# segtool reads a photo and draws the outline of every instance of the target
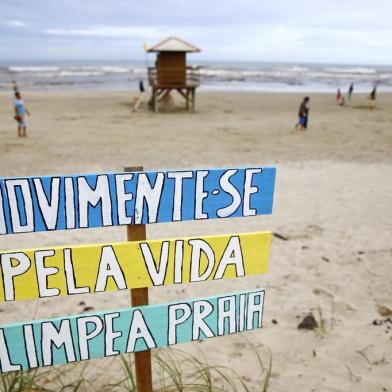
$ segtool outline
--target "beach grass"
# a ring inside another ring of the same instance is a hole
[[[190,354],[178,349],[169,348],[154,350],[152,357],[154,392],[250,392],[255,390],[255,383],[258,390],[264,392],[268,391],[268,386],[271,375],[272,363],[272,355],[268,347],[264,345],[255,346],[245,339],[245,350],[251,350],[256,360],[254,367],[254,373],[257,379],[252,381],[227,366],[215,365],[208,362],[206,354],[200,350],[195,354]],[[18,392],[37,391],[44,392],[65,391],[69,392],[100,391],[118,391],[137,392],[136,377],[134,369],[134,356],[130,354],[119,357],[117,361],[121,364],[121,376],[114,382],[96,383],[85,375],[86,370],[90,367],[94,366],[94,362],[88,362],[44,369],[37,369],[26,371],[11,372],[0,376],[0,392]]]

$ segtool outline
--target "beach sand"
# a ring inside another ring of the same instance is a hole
[[[131,113],[130,105],[134,92],[28,92],[24,98],[32,116],[27,118],[29,138],[18,140],[12,110],[12,95],[0,93],[0,160],[1,176],[16,176],[121,171],[124,166],[143,165],[145,169],[224,167],[228,166],[273,165],[277,167],[276,197],[272,216],[152,225],[148,226],[148,238],[158,238],[270,230],[285,238],[273,237],[269,272],[262,276],[216,282],[163,287],[150,290],[151,304],[262,287],[266,288],[263,329],[243,335],[256,344],[263,343],[271,349],[273,364],[270,391],[391,391],[392,324],[377,312],[378,304],[392,308],[392,243],[391,239],[392,227],[392,95],[380,93],[375,111],[368,111],[365,95],[356,95],[346,108],[337,106],[333,95],[311,94],[309,131],[294,131],[301,94],[206,92],[197,94],[197,112],[193,114],[183,112],[155,114],[147,111],[144,104],[137,113]],[[0,304],[0,320],[4,323],[82,312],[81,300],[96,310],[126,307],[130,302],[128,291],[36,301]],[[244,342],[240,334],[204,342],[180,345],[179,349],[191,352],[201,349],[211,362],[231,366],[251,381],[252,391],[259,391],[256,361],[244,349]],[[50,233],[25,234],[0,238],[0,249],[19,249],[41,246],[117,241],[126,240],[126,229],[121,227]],[[108,373],[107,363],[113,359],[90,361],[88,375],[98,385],[117,372]],[[310,311],[322,327],[314,331],[298,330],[297,326]],[[382,320],[380,325],[373,325],[374,320]]]

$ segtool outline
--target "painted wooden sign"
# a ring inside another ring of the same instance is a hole
[[[258,290],[165,304],[86,314],[0,326],[0,367],[2,373],[51,365],[111,356],[198,340],[256,329],[262,326],[264,290]]]
[[[77,246],[0,252],[0,301],[9,301],[96,292],[155,286],[239,277],[265,273],[268,269],[268,261],[271,232],[255,232],[257,233],[160,240]]]
[[[270,214],[272,210],[275,176],[275,168],[270,167],[264,168],[223,169],[121,173],[18,178],[0,178],[0,235],[31,232],[120,225],[140,224],[205,219],[236,217]]]

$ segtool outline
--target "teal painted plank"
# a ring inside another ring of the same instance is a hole
[[[110,356],[160,347],[252,330],[262,326],[262,319],[265,290],[255,290],[185,301],[178,301],[172,303],[85,314],[0,326],[0,369],[2,373],[17,370],[21,370]]]
[[[124,173],[109,173],[17,178],[0,178],[0,235],[20,233],[122,225],[137,224],[144,224],[190,220],[237,217],[268,214],[272,212],[275,178],[275,167],[253,167],[246,168],[212,169]]]

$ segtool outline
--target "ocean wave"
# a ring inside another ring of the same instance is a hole
[[[132,67],[124,66],[114,66],[116,65],[110,66],[112,65],[104,66],[93,66],[87,65],[89,66],[74,66],[66,67],[65,70],[67,72],[76,72],[88,74],[88,73],[92,73],[94,74],[98,72],[104,74],[120,74],[127,73],[132,71]]]
[[[10,66],[9,68],[8,66],[8,71],[12,73],[16,73],[35,72],[54,72],[58,71],[62,68],[58,66]]]
[[[134,71],[133,67],[129,66],[117,66],[113,65],[103,66],[88,65],[84,66],[21,66],[17,66],[1,67],[11,73],[43,73],[47,72],[52,73],[57,73],[60,75],[67,75],[71,76],[76,75],[87,75],[95,76],[99,73],[100,74],[121,74],[128,73]]]
[[[294,66],[292,67],[277,67],[277,69],[288,72],[293,72],[297,73],[304,72],[308,72],[310,70],[309,67],[299,66]]]
[[[303,88],[315,86],[323,86],[329,90],[334,90],[339,87],[344,88],[354,81],[358,92],[361,85],[365,89],[369,89],[375,83],[389,88],[392,84],[392,67],[364,66],[343,66],[323,64],[297,64],[245,63],[210,63],[201,66],[200,73],[202,85],[210,86],[214,85],[225,86],[256,86],[260,87],[285,86],[289,89],[294,86]],[[49,86],[79,86],[97,88],[106,86],[125,89],[136,88],[140,79],[146,80],[147,68],[142,62],[126,63],[108,63],[55,63],[29,64],[25,63],[5,64],[0,64],[0,88],[8,89],[12,79],[16,79],[20,86]]]
[[[85,76],[89,77],[90,76],[94,77],[98,76],[102,76],[105,75],[105,72],[99,71],[93,71],[79,70],[81,71],[63,70],[65,71],[60,71],[58,74],[58,76],[63,77],[70,77]]]
[[[368,74],[376,74],[377,70],[373,68],[357,67],[350,68],[340,67],[328,67],[330,68],[325,68],[325,72],[335,74],[361,74],[359,75]]]

